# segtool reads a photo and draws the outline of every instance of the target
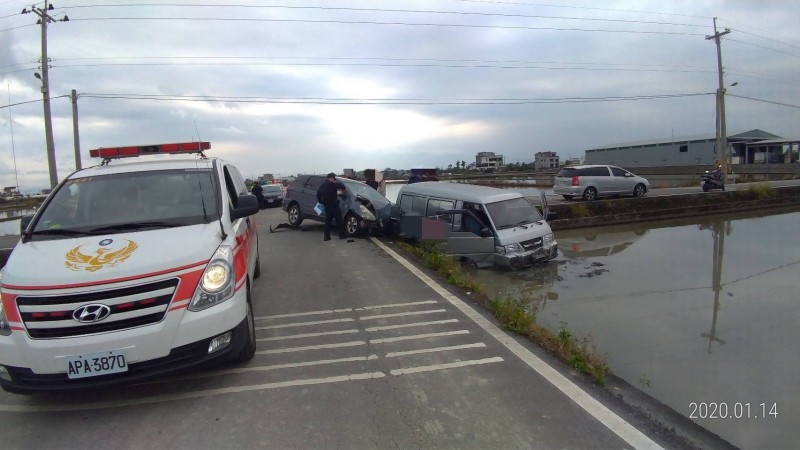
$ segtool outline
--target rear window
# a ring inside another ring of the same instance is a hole
[[[577,170],[578,169],[572,168],[562,168],[557,175],[557,177],[560,177],[571,178],[574,176],[578,175]]]

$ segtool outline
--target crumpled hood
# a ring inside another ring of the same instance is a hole
[[[208,261],[222,241],[219,237],[220,230],[217,222],[213,223],[163,229],[61,239],[31,241],[17,244],[3,270],[2,285],[20,288],[51,286],[63,287],[134,278],[170,272],[198,265]]]

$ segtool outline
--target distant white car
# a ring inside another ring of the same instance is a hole
[[[562,168],[556,176],[554,188],[554,193],[560,195],[569,201],[575,197],[580,197],[584,200],[591,201],[600,197],[616,195],[631,195],[635,197],[641,197],[651,188],[647,179],[636,175],[624,169],[610,165],[582,165]]]

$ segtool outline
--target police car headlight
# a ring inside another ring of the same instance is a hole
[[[360,208],[360,214],[363,220],[370,221],[376,221],[376,217],[375,216],[367,207],[362,204],[359,204]]]
[[[235,291],[235,273],[233,269],[233,253],[231,248],[227,246],[220,246],[203,272],[200,282],[190,303],[188,309],[191,311],[199,311],[223,302],[232,297]]]

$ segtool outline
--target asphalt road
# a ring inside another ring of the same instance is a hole
[[[682,446],[675,436],[640,416],[605,391],[597,389],[528,342],[522,342],[498,329],[483,311],[470,306],[468,294],[450,290],[396,253],[391,241],[363,238],[323,242],[321,224],[304,222],[300,230],[280,229],[271,234],[269,227],[286,221],[285,213],[277,207],[257,214],[262,275],[252,286],[259,352],[246,366],[227,366],[142,384],[94,392],[23,396],[0,392],[0,441],[2,448],[554,448],[650,448]]]

